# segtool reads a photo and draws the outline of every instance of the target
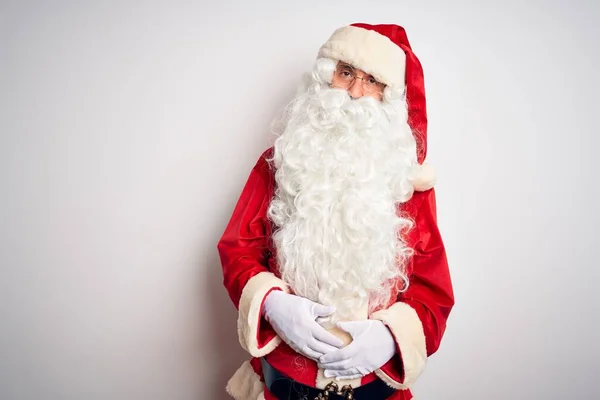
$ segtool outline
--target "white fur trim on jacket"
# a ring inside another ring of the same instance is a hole
[[[375,370],[376,375],[390,386],[399,389],[406,389],[411,387],[425,368],[427,359],[426,341],[423,327],[417,312],[407,304],[402,302],[398,302],[385,310],[381,310],[373,313],[372,319],[377,319],[383,321],[393,334],[400,350],[401,354],[404,372],[404,379],[402,383],[394,380],[381,370]]]
[[[264,385],[259,376],[253,369],[249,361],[245,361],[230,379],[227,384],[226,389],[227,393],[236,400],[259,400],[264,399]]]
[[[261,357],[271,352],[280,344],[281,340],[277,335],[261,348],[258,347],[258,330],[261,317],[261,309],[262,303],[267,293],[275,287],[288,292],[287,285],[273,274],[269,272],[261,272],[250,279],[243,288],[239,304],[238,318],[237,325],[239,340],[242,347],[254,357]]]
[[[437,175],[435,167],[426,163],[421,164],[417,164],[413,169],[411,182],[413,183],[415,191],[425,191],[433,188],[435,184],[437,179]]]
[[[318,53],[318,57],[331,58],[345,62],[372,75],[378,80],[393,88],[403,88],[405,84],[405,75],[406,55],[402,49],[385,36],[375,31],[353,26],[345,26],[336,30],[327,41],[321,47]]]

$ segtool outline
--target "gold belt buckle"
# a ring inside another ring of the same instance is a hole
[[[344,395],[344,400],[354,400],[354,391],[351,385],[344,385],[340,390],[336,382],[333,381],[327,384],[323,392],[317,396],[314,400],[329,400],[329,393],[333,393],[339,395]]]

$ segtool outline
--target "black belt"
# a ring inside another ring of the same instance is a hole
[[[299,383],[288,377],[274,368],[262,356],[261,363],[265,384],[271,393],[280,400],[315,400],[321,398],[325,398],[332,400],[344,400],[348,399],[361,400],[383,400],[396,393],[396,389],[390,387],[379,378],[374,381],[362,386],[348,390],[343,394],[337,394],[335,392],[329,392],[327,397],[325,397],[325,390],[319,389]],[[346,395],[352,391],[352,397]]]

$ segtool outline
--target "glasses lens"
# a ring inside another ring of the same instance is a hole
[[[355,74],[351,67],[345,66],[339,66],[336,70],[336,74],[339,81],[345,85],[350,86],[355,79]]]
[[[384,90],[385,85],[371,77],[369,78],[368,78],[363,81],[364,85],[363,85],[365,92],[367,92],[371,94],[380,93]]]

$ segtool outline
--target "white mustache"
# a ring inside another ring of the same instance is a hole
[[[358,99],[352,99],[349,95],[346,90],[340,89],[327,88],[322,90],[318,97],[313,97],[307,106],[309,109],[310,122],[315,128],[333,130],[343,121],[345,126],[349,121],[355,128],[362,129],[368,129],[376,126],[385,115],[381,102],[369,96],[365,96]]]

